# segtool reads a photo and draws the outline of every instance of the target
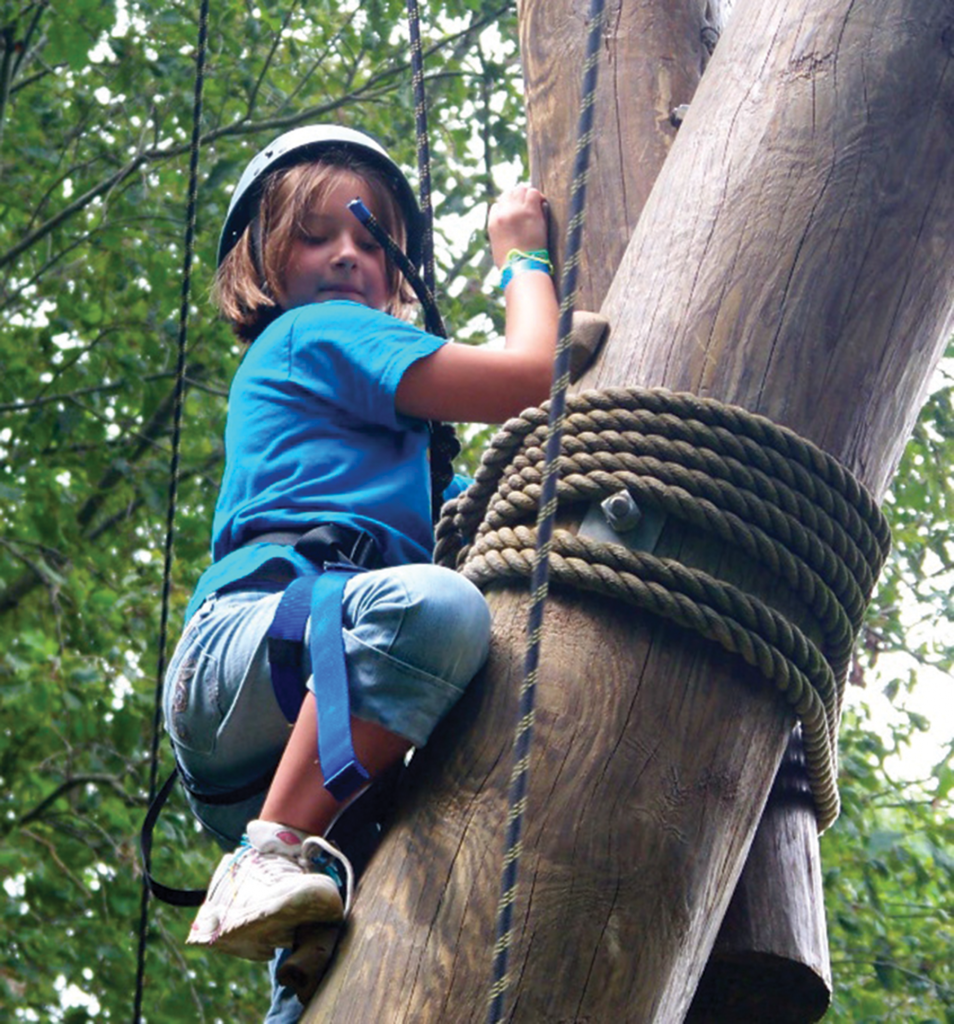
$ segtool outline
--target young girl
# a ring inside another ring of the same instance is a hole
[[[403,320],[410,294],[394,265],[346,205],[358,196],[415,262],[420,258],[422,218],[406,178],[378,145],[362,133],[338,127],[308,127],[287,133],[253,159],[236,188],[221,240],[215,297],[240,338],[251,343],[232,384],[226,433],[226,465],[213,523],[213,564],[201,578],[187,612],[187,625],[168,669],[163,710],[182,776],[198,819],[227,847],[187,941],[258,961],[291,944],[298,924],[342,921],[350,905],[351,865],[323,837],[349,800],[426,740],[486,658],[490,627],[487,606],[477,589],[453,572],[429,564],[432,545],[428,420],[499,422],[547,396],[557,329],[557,304],[545,254],[547,231],[542,195],[523,185],[503,195],[490,211],[489,232],[493,259],[505,271],[506,329],[503,349],[480,349],[431,336]]]

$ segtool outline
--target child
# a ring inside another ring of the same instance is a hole
[[[420,259],[422,217],[406,178],[380,147],[363,133],[337,127],[306,127],[287,133],[253,159],[236,188],[220,244],[215,300],[249,348],[233,380],[226,431],[226,465],[213,523],[213,564],[202,577],[187,611],[187,625],[168,669],[164,699],[165,719],[192,806],[205,827],[227,848],[187,941],[250,959],[268,960],[277,948],[290,948],[298,924],[343,921],[350,903],[351,869],[344,856],[323,838],[343,808],[366,785],[424,742],[485,660],[489,641],[489,613],[481,594],[458,574],[429,564],[433,540],[428,462],[428,420],[499,422],[547,396],[557,329],[557,304],[545,254],[547,231],[542,195],[523,185],[503,195],[490,211],[489,232],[494,263],[505,269],[506,346],[493,351],[444,341],[402,320],[410,295],[406,283],[346,204],[358,195],[414,262]]]

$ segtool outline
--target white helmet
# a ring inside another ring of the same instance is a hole
[[[273,171],[314,159],[327,149],[350,149],[382,171],[390,184],[405,220],[407,236],[406,255],[417,268],[421,265],[424,219],[414,193],[405,175],[377,142],[363,132],[335,125],[316,125],[296,128],[281,135],[252,159],[243,173],[233,194],[219,242],[217,261],[219,265],[235,245],[248,225],[256,216],[266,176]]]

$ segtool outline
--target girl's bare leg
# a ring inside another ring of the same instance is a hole
[[[309,692],[306,696],[259,816],[261,820],[284,824],[312,835],[324,835],[349,801],[338,801],[325,789],[317,754],[317,712],[314,694]],[[358,759],[373,779],[397,763],[411,747],[408,741],[379,725],[351,717],[353,746]]]

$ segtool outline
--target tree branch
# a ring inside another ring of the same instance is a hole
[[[38,28],[40,20],[44,12],[49,5],[49,0],[40,0],[36,7],[33,17],[28,28],[23,38],[20,54],[13,69],[13,78],[18,75],[22,66],[29,56],[32,40]]]
[[[5,26],[0,33],[3,44],[3,58],[0,64],[0,146],[2,146],[7,101],[10,89],[10,84],[12,80],[14,45],[14,26]]]
[[[55,72],[64,66],[63,64],[48,66],[44,66],[39,70],[26,77],[18,79],[15,84],[11,84],[9,92],[12,97],[16,93]]]
[[[26,555],[15,545],[0,536],[0,546],[6,549],[16,559],[26,566],[37,582],[52,588],[61,582],[57,575],[57,571],[35,561]],[[51,549],[45,548],[44,551],[58,568],[69,564],[67,560]],[[4,591],[3,598],[5,598],[8,591]],[[0,608],[2,608],[2,599],[0,599]]]
[[[246,118],[252,118],[260,89],[273,60],[282,39],[283,32],[288,25],[298,4],[294,2],[289,5],[280,30],[274,34],[271,46],[248,99],[246,110]]]
[[[135,513],[144,504],[144,500],[140,497],[135,499],[119,511],[101,521],[97,527],[88,532],[86,539],[92,542],[107,534],[115,527]]]
[[[278,108],[279,112],[289,106],[301,92],[317,70],[322,66],[332,48],[341,37],[345,27],[349,26],[359,12],[357,8],[346,17],[342,25],[338,28],[327,42],[324,48],[316,57],[307,71],[301,76],[293,91],[289,94]]]
[[[13,610],[39,584],[50,586],[56,583],[42,567],[31,561],[6,541],[0,538],[0,545],[4,546],[29,567],[28,571],[12,582],[0,593],[0,615]],[[91,497],[85,502],[77,516],[77,522],[86,540],[98,537],[102,531],[100,527],[90,527],[93,521],[117,485],[127,477],[120,468],[112,467],[104,473]],[[153,450],[158,438],[165,429],[174,410],[174,390],[159,406],[138,436],[140,441],[125,460],[126,464],[134,464],[147,452]],[[201,367],[194,367],[190,373],[201,374]]]
[[[47,809],[61,797],[72,790],[81,786],[90,785],[105,785],[114,790],[128,806],[137,806],[143,802],[129,795],[117,777],[107,773],[91,773],[72,777],[65,780],[38,804],[17,821],[17,826],[21,828],[41,818]]]
[[[175,406],[175,389],[167,397],[156,409],[148,422],[138,434],[139,443],[126,460],[127,463],[135,463],[157,443],[157,439],[165,430],[173,414]],[[115,486],[126,477],[122,469],[113,467],[106,471],[96,487],[94,493],[84,504],[77,516],[77,522],[84,531],[90,524]]]
[[[0,268],[15,261],[19,256],[76,214],[80,212],[96,198],[106,193],[124,180],[155,155],[153,150],[138,155],[117,172],[79,197],[58,213],[28,234],[5,253],[0,256]],[[165,150],[162,155],[167,156],[171,150]]]
[[[68,402],[77,402],[81,397],[107,392],[127,389],[129,381],[121,379],[113,382],[105,382],[101,385],[82,388],[72,391],[40,396],[29,400],[21,400],[11,403],[0,403],[0,413],[26,412],[51,403]],[[196,378],[187,378],[188,385],[200,391],[219,397],[228,397],[228,390],[214,387]],[[173,369],[143,376],[136,382],[153,382],[174,377]]]
[[[0,412],[8,412],[12,413],[30,411],[47,404],[75,400],[82,396],[114,391],[123,389],[126,385],[125,380],[112,383],[105,382],[101,385],[78,389],[73,392],[42,396],[32,399],[0,404]]]
[[[61,858],[58,853],[54,844],[48,839],[42,837],[32,830],[24,829],[23,834],[27,836],[40,845],[45,847],[53,861],[61,871],[65,877],[69,878],[78,889],[85,895],[87,890],[81,879],[74,874]]]

